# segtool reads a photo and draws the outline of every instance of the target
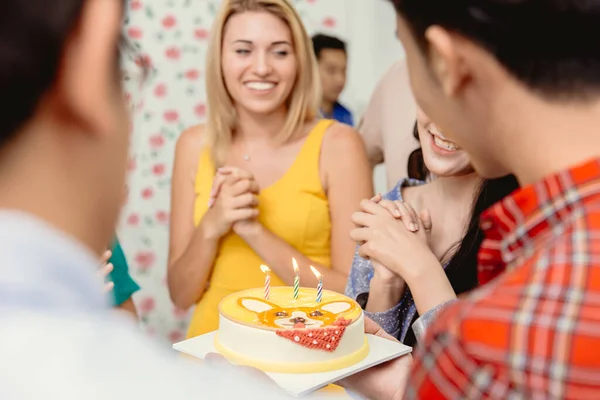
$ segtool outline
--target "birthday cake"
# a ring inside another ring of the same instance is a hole
[[[233,294],[223,299],[219,306],[220,316],[219,328],[215,337],[215,346],[218,352],[236,364],[253,366],[266,372],[295,373],[314,373],[325,372],[349,367],[363,360],[368,354],[369,349],[364,330],[364,322],[362,309],[356,302],[345,296],[331,291],[323,290],[321,299],[317,302],[317,289],[301,288],[295,300],[292,287],[271,287],[268,301],[265,297],[263,289],[251,289]]]

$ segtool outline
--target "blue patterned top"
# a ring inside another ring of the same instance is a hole
[[[401,300],[396,306],[389,310],[383,312],[373,313],[365,311],[365,315],[375,321],[387,332],[401,341],[404,341],[413,320],[417,312],[415,304],[409,290],[406,290]],[[357,246],[345,293],[349,297],[355,300],[364,308],[368,299],[370,287],[370,282],[374,274],[374,270],[371,261],[363,258],[358,255],[358,246]],[[413,186],[420,186],[426,182],[408,178],[399,181],[399,182],[390,192],[383,196],[384,199],[395,201],[396,200],[402,200],[402,188]]]

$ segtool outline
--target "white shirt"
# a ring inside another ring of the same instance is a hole
[[[30,216],[16,212],[0,211],[0,400],[38,399],[51,400],[81,400],[86,399],[111,400],[162,399],[281,399],[289,397],[276,388],[262,386],[252,377],[240,374],[238,369],[230,366],[214,369],[202,364],[184,361],[177,353],[159,349],[144,336],[128,318],[111,311],[98,274],[99,262],[83,245],[52,227]]]
[[[419,141],[413,137],[413,129],[416,121],[417,109],[410,85],[407,67],[405,61],[396,61],[381,79],[374,91],[360,123],[358,129],[365,142],[370,161],[375,164],[385,162],[388,189],[392,189],[399,180],[408,176],[407,165],[410,154],[419,147]]]

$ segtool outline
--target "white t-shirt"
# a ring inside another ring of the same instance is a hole
[[[140,332],[130,318],[118,315],[109,308],[110,301],[103,292],[102,283],[97,276],[98,262],[84,246],[43,222],[24,214],[0,211],[0,400],[40,399],[47,400],[130,400],[221,399],[258,399],[265,400],[290,398],[278,388],[267,386],[254,376],[240,373],[238,368],[228,365],[215,368],[199,362],[187,361],[175,352],[159,348]]]

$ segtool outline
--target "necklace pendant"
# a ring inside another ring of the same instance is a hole
[[[247,154],[245,154],[244,153],[243,158],[245,161],[249,161],[250,160],[250,156]]]

